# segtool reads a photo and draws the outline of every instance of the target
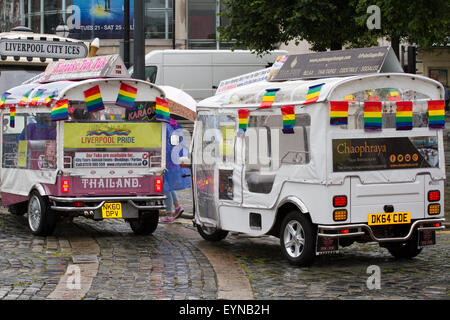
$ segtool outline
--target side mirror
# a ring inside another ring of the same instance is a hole
[[[183,168],[190,168],[191,166],[191,160],[187,157],[180,157],[179,160],[179,166]]]
[[[170,144],[173,146],[178,146],[180,143],[180,136],[178,135],[174,134],[170,136]]]

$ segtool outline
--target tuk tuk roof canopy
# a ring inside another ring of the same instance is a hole
[[[430,99],[444,99],[444,90],[442,84],[432,79],[418,75],[403,73],[378,73],[374,74],[344,77],[325,78],[310,80],[295,80],[280,82],[270,82],[266,80],[231,89],[201,101],[197,105],[197,109],[214,109],[241,108],[258,109],[267,90],[274,89],[278,89],[273,100],[273,106],[280,106],[290,104],[298,105],[308,103],[307,101],[313,86],[316,90],[317,96],[314,102],[320,102],[328,100],[345,100],[344,96],[363,90],[371,90],[379,88],[394,88],[406,90],[413,90],[424,94],[430,97]]]

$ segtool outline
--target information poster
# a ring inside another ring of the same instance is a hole
[[[87,168],[124,167],[128,167],[139,168],[148,167],[149,163],[149,156],[148,152],[76,152],[74,159],[74,168]]]
[[[359,171],[380,170],[408,169],[413,168],[431,168],[439,166],[439,157],[437,137],[433,136],[423,136],[419,137],[378,138],[354,139],[333,139],[332,143],[333,153],[333,172]]]

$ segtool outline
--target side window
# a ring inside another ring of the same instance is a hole
[[[50,113],[32,113],[24,114],[16,114],[14,128],[9,127],[9,115],[5,115],[3,122],[3,145],[2,166],[5,168],[25,168],[33,170],[52,169],[56,168],[56,123],[50,120]]]
[[[152,83],[155,83],[157,74],[157,66],[145,66],[145,77],[146,81],[148,81]]]
[[[287,134],[283,133],[283,120],[281,115],[271,116],[250,116],[249,123],[245,138],[245,178],[247,185],[249,191],[257,193],[270,193],[272,189],[276,174],[280,167],[286,165],[304,165],[310,162],[309,138],[310,118],[308,114],[297,114],[293,134]]]

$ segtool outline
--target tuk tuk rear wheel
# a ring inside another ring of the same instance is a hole
[[[401,243],[392,243],[384,244],[384,246],[389,252],[392,256],[398,259],[410,259],[416,256],[422,252],[422,248],[418,248],[417,230],[412,237],[405,242]]]
[[[135,235],[148,235],[153,233],[156,229],[158,225],[159,217],[159,211],[143,211],[139,213],[139,218],[135,219],[129,219],[130,226],[133,231]]]
[[[50,206],[47,200],[43,197],[36,191],[32,191],[28,204],[28,223],[30,230],[34,235],[41,236],[47,236],[52,234],[55,228],[56,222],[56,214],[53,212],[51,212]]]
[[[286,215],[282,222],[280,232],[280,244],[283,255],[291,264],[298,266],[308,266],[314,261],[315,255],[315,232],[312,224],[305,215],[297,211],[292,211]]]
[[[208,241],[216,242],[225,239],[228,234],[228,231],[223,230],[215,228],[216,227],[206,227],[198,225],[197,226],[197,230],[203,239],[207,240]]]

